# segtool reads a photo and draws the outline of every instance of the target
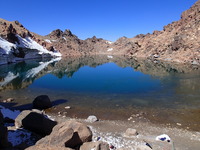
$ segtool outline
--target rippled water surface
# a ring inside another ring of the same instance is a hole
[[[74,117],[81,117],[85,118],[89,115],[93,114],[102,119],[119,119],[126,120],[132,115],[132,121],[150,121],[156,123],[173,124],[171,125],[181,124],[182,127],[199,130],[200,114],[200,72],[198,66],[179,65],[145,60],[129,59],[124,57],[90,56],[92,57],[66,58],[61,60],[57,59],[47,60],[34,60],[22,62],[14,64],[0,66],[0,99],[5,99],[13,96],[16,100],[10,105],[16,108],[22,108],[18,106],[28,106],[37,95],[46,94],[57,104],[56,109],[52,112],[60,111],[67,116]],[[64,106],[70,106],[73,108],[65,112]]]

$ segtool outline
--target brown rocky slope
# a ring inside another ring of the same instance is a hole
[[[113,51],[117,51],[119,53],[125,54],[131,57],[141,57],[155,59],[159,59],[167,61],[178,62],[183,63],[187,62],[194,64],[200,64],[200,7],[200,0],[198,0],[190,9],[183,12],[179,21],[173,22],[170,24],[166,25],[162,31],[154,31],[153,34],[148,34],[144,35],[142,34],[138,35],[133,38],[129,38],[123,37],[118,40],[113,44],[114,48]]]

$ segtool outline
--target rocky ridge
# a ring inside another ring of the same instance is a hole
[[[15,58],[27,58],[25,54],[29,53],[33,53],[33,49],[29,46],[28,48],[26,44],[22,49],[20,46],[23,42],[20,43],[20,41],[34,41],[40,45],[43,48],[51,52],[59,51],[63,57],[70,56],[96,55],[100,54],[113,55],[125,55],[131,57],[142,57],[146,59],[159,60],[182,63],[190,63],[194,65],[200,65],[200,37],[200,0],[198,0],[191,8],[182,13],[181,19],[165,26],[162,31],[155,31],[151,34],[141,34],[136,36],[132,38],[128,38],[124,37],[120,38],[115,42],[111,42],[103,39],[94,37],[83,40],[80,39],[69,30],[63,31],[59,29],[52,31],[49,35],[41,36],[35,33],[28,31],[22,24],[17,21],[12,22],[0,19],[0,47],[1,45],[0,53],[2,50],[2,43],[10,42],[6,46],[10,46],[13,56],[6,62],[11,62]],[[2,53],[0,57],[0,62],[5,61]],[[28,58],[33,58],[31,54]],[[13,49],[13,44],[16,44]],[[34,55],[35,58],[39,56]]]
[[[124,38],[126,37],[121,38],[115,42],[115,46],[114,50],[119,50],[119,53],[124,53],[131,57],[141,57],[153,59],[159,59],[167,61],[178,62],[183,63],[187,62],[194,64],[200,64],[200,37],[199,39],[200,33],[200,0],[198,0],[191,8],[182,13],[181,18],[179,21],[172,22],[172,23],[165,26],[162,31],[154,31],[153,34],[148,34],[144,35],[142,34],[138,35],[133,38]],[[124,51],[120,51],[121,48]]]

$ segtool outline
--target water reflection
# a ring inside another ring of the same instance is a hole
[[[177,75],[179,79],[182,78],[181,80],[178,80],[180,89],[177,89],[177,91],[183,91],[184,88],[186,93],[188,88],[193,89],[199,89],[199,77],[200,71],[197,66],[176,64],[173,64],[161,62],[153,62],[149,60],[145,60],[131,59],[124,57],[115,56],[110,57],[103,55],[98,56],[78,57],[71,57],[63,59],[58,58],[44,61],[36,60],[26,61],[14,64],[0,66],[0,90],[25,88],[29,85],[33,83],[33,81],[45,75],[50,73],[61,79],[65,76],[69,78],[73,77],[74,73],[78,71],[81,67],[87,66],[95,68],[96,67],[109,62],[113,62],[122,68],[129,67],[133,68],[133,70],[141,72],[152,76],[152,78],[163,78],[164,83],[166,75],[176,82]],[[167,80],[171,80],[168,77]]]
[[[63,59],[53,59],[44,61],[38,60],[25,61],[20,63],[0,66],[0,96],[3,98],[12,97],[16,98],[19,105],[24,104],[31,103],[34,98],[41,94],[46,94],[50,96],[52,100],[63,99],[67,99],[69,104],[74,107],[67,114],[73,116],[86,117],[92,114],[100,116],[103,119],[126,119],[132,114],[136,114],[140,111],[147,118],[152,121],[164,123],[174,123],[178,122],[195,129],[199,129],[200,125],[198,125],[200,112],[200,83],[200,70],[198,66],[173,64],[162,62],[153,62],[149,60],[135,59],[130,59],[126,57],[98,55],[100,56],[80,57],[71,57]],[[59,110],[60,112],[64,108],[65,104],[63,104]]]

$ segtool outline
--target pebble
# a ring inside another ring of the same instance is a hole
[[[96,116],[92,115],[90,116],[85,120],[92,123],[93,123],[99,120],[98,119]]]
[[[176,124],[179,126],[181,126],[181,124],[179,123]]]
[[[116,148],[112,145],[110,145],[110,149],[113,149]]]
[[[66,106],[65,109],[71,109],[71,107],[70,106]]]

